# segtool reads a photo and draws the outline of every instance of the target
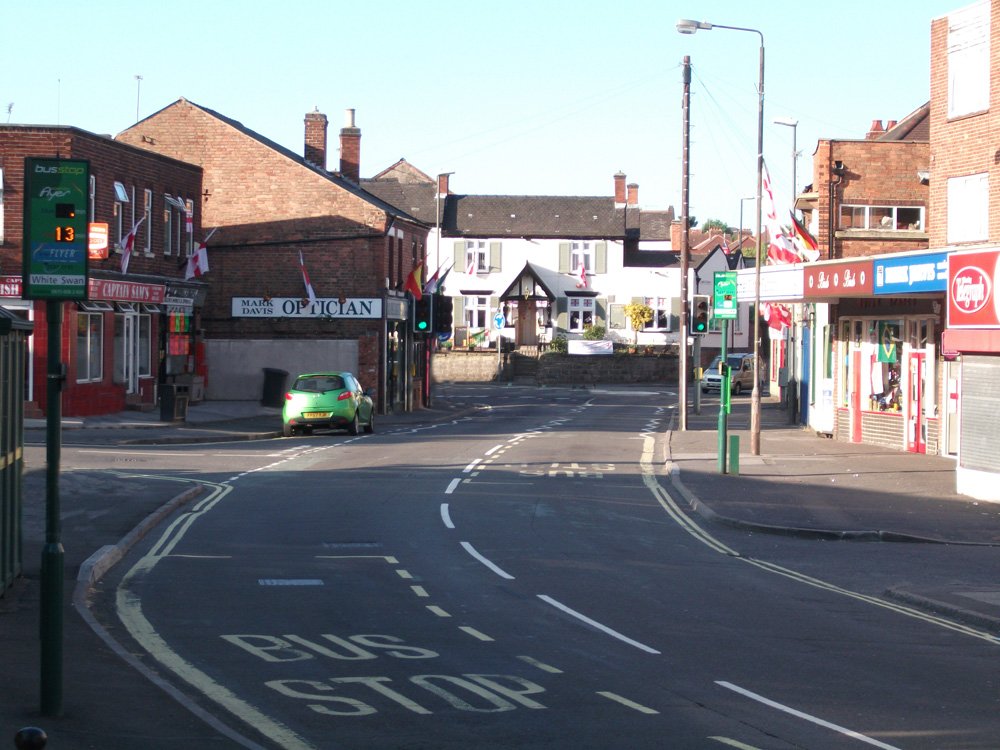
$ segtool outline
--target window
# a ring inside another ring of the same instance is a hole
[[[95,221],[96,217],[95,211],[96,189],[96,177],[92,174],[89,179],[88,210],[88,221]]]
[[[130,203],[128,192],[122,182],[115,181],[113,184],[114,194],[113,211],[112,211],[114,222],[117,247],[121,249],[123,240],[133,226],[129,223],[126,227],[125,205]]]
[[[671,302],[670,298],[657,297],[655,298],[645,298],[644,303],[653,310],[653,318],[643,325],[643,330],[656,331],[671,331],[670,320]]]
[[[143,214],[144,218],[143,241],[143,249],[146,255],[152,255],[152,190],[144,189],[144,205]]]
[[[193,222],[194,205],[192,200],[189,199],[184,201],[185,226],[184,240],[185,252],[186,257],[192,257],[194,250],[193,235],[194,237]]]
[[[948,91],[948,117],[952,118],[973,113],[986,111],[989,107],[990,85],[989,39],[990,23],[990,4],[983,2],[952,13],[948,17],[947,59]]]
[[[103,326],[104,316],[100,313],[79,312],[77,316],[77,340],[76,344],[77,378],[77,383],[92,382],[100,382],[103,378]]]
[[[486,274],[489,269],[488,265],[487,242],[479,240],[466,240],[466,272],[471,275]]]
[[[845,230],[913,231],[922,231],[924,226],[924,208],[917,206],[872,206],[843,204],[840,211],[840,229]]]
[[[465,296],[464,313],[465,324],[470,328],[470,332],[474,329],[483,329],[487,327],[492,317],[488,297],[484,296]]]
[[[588,273],[593,271],[594,267],[594,260],[592,243],[583,241],[575,241],[570,243],[570,272],[578,272],[581,266],[586,269]]]
[[[593,298],[569,297],[569,331],[574,332],[581,333],[591,326],[595,324],[595,302]]]
[[[152,333],[151,316],[146,314],[139,315],[137,358],[137,373],[139,377],[152,377],[151,365],[152,357]]]
[[[947,178],[947,243],[955,243],[984,241],[988,239],[988,213],[989,207],[988,184],[988,173],[983,173],[969,176]]]
[[[0,168],[0,244],[2,244],[4,240],[4,212],[3,189],[3,170]]]
[[[184,217],[186,210],[185,202],[181,199],[164,194],[164,255],[181,254],[182,248],[182,237],[184,229]]]

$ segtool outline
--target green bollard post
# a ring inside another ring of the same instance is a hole
[[[734,476],[739,476],[739,435],[730,435],[729,438],[730,443],[729,448],[729,473]]]

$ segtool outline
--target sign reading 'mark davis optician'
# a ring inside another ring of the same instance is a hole
[[[382,300],[378,298],[352,298],[341,301],[334,298],[319,298],[314,303],[298,298],[233,297],[231,307],[232,317],[249,318],[337,318],[382,319]]]

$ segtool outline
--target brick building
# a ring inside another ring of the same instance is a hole
[[[423,342],[414,340],[407,328],[408,303],[402,288],[411,270],[425,259],[428,226],[359,187],[360,135],[351,109],[340,135],[340,171],[327,171],[327,117],[318,111],[305,115],[304,156],[298,155],[221,114],[181,98],[119,134],[115,140],[195,164],[205,172],[202,196],[203,226],[216,230],[208,245],[210,272],[203,277],[210,289],[202,318],[209,372],[209,398],[258,398],[268,369],[292,373],[320,369],[343,369],[355,372],[364,386],[378,390],[379,412],[411,408],[422,391]],[[308,302],[303,278],[308,273],[317,301]]]
[[[957,490],[981,499],[1000,500],[1000,452],[996,449],[997,415],[1000,409],[1000,309],[997,292],[1000,275],[1000,156],[994,135],[1000,118],[1000,1],[971,3],[931,22],[931,246],[948,255],[947,327],[942,338],[949,437],[957,446]]]
[[[69,417],[117,412],[129,408],[154,408],[164,384],[194,382],[198,368],[194,320],[205,297],[205,284],[184,280],[184,267],[200,229],[200,197],[202,190],[201,168],[72,127],[0,125],[0,172],[2,195],[0,230],[0,305],[35,323],[29,343],[26,413],[39,415],[45,407],[47,342],[46,301],[22,300],[22,226],[26,156],[83,160],[89,162],[88,222],[108,228],[108,243],[89,252],[86,301],[63,302],[61,358],[68,368],[62,392],[62,411]],[[122,273],[122,240],[141,219],[127,273]]]

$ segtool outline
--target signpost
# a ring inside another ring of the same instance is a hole
[[[731,390],[731,376],[727,359],[728,331],[728,321],[737,318],[737,273],[732,271],[714,272],[713,316],[722,321],[720,371],[720,404],[718,422],[718,468],[720,473],[726,473],[727,421],[731,406],[730,398]]]
[[[59,481],[61,450],[61,391],[66,371],[61,359],[63,300],[87,300],[88,278],[88,226],[89,162],[78,160],[27,157],[25,161],[25,177],[22,255],[23,299],[45,299],[48,337],[46,412],[46,529],[40,576],[41,714],[55,717],[62,712],[62,678],[64,550],[61,543]]]

